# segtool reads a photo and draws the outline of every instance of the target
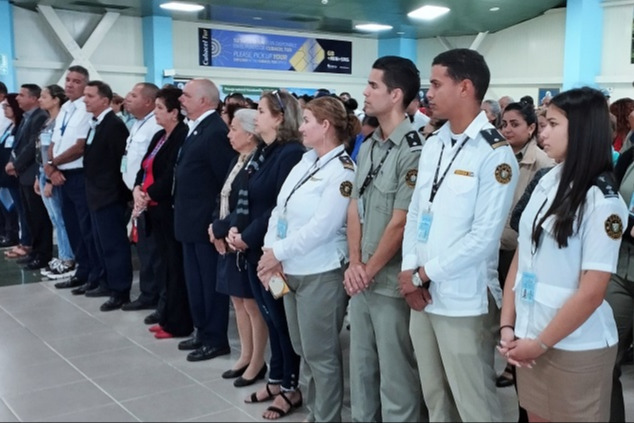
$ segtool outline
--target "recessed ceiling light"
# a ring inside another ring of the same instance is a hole
[[[262,17],[256,16],[255,17],[254,15],[253,20],[258,20],[256,21],[262,20]]]
[[[432,20],[437,18],[449,12],[451,10],[447,7],[426,5],[422,7],[413,11],[409,12],[407,16],[414,19],[427,20]]]
[[[160,4],[161,8],[169,10],[187,12],[197,12],[203,10],[204,6],[198,4],[181,2],[168,2]]]
[[[493,12],[499,11],[500,9],[500,7],[491,7],[489,10]]]
[[[398,31],[397,34],[398,35],[403,35],[406,33],[402,31]]]
[[[370,23],[366,24],[359,24],[355,25],[355,28],[359,30],[365,31],[369,31],[373,32],[389,30],[393,28],[392,26],[388,25],[379,24],[373,23]]]

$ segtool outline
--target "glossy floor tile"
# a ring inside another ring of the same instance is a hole
[[[149,310],[130,312],[116,311],[105,313],[99,311],[99,306],[105,299],[72,296],[69,290],[56,290],[52,281],[43,281],[38,272],[23,272],[13,262],[0,258],[0,422],[32,421],[159,421],[224,422],[265,421],[261,416],[267,404],[245,404],[244,399],[263,385],[263,381],[245,388],[234,388],[231,382],[220,378],[220,374],[231,366],[239,355],[239,343],[233,317],[230,328],[231,355],[197,363],[185,361],[186,352],[177,350],[178,339],[155,340],[142,322]],[[499,389],[503,421],[514,421],[517,415],[515,394],[512,388]],[[634,366],[625,366],[623,379],[628,419],[634,418]],[[346,367],[345,392],[349,392],[348,369],[349,332],[344,329],[341,335]],[[300,409],[280,421],[302,421],[306,416],[306,409]],[[343,421],[350,421],[350,401],[347,393],[344,399]],[[138,296],[138,284],[135,279],[132,297]],[[503,364],[498,357],[495,365],[501,370]]]

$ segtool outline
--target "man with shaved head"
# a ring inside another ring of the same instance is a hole
[[[216,110],[219,102],[219,91],[214,83],[205,79],[194,79],[187,83],[180,98],[182,107],[188,118],[189,133],[177,157],[174,186],[174,213],[175,237],[182,243],[185,275],[191,313],[196,331],[193,337],[178,344],[180,350],[192,350],[187,357],[187,361],[200,361],[231,353],[228,340],[229,297],[216,291],[216,272],[218,253],[209,241],[208,230],[229,166],[235,155],[227,137],[228,129]]]

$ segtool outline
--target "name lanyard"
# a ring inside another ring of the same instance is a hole
[[[139,125],[134,132],[129,135],[128,141],[126,145],[126,155],[132,140],[141,129],[146,122],[152,117],[154,116],[154,111],[144,118],[144,119]]]
[[[541,212],[545,206],[549,198],[546,198],[538,210],[535,216],[532,224],[531,241],[531,265],[533,260],[539,246],[538,244],[541,240],[543,233],[541,227],[537,233],[538,229],[536,226],[538,218]],[[535,235],[537,235],[537,242],[532,241],[535,239]]]
[[[369,185],[378,174],[387,158],[394,145],[395,144],[391,144],[382,159],[378,164],[376,169],[373,169],[374,167],[373,157],[374,145],[372,146],[370,156],[371,167],[362,185],[359,190],[359,196],[361,197]]]
[[[468,138],[466,138],[461,144],[446,168],[440,180],[438,178],[443,155],[444,153],[445,144],[443,142],[440,154],[432,186],[432,189],[430,193],[429,201],[430,205],[433,201],[448,172],[456,158],[467,142]]]
[[[9,136],[14,125],[12,122],[5,130],[0,138],[0,144],[4,144],[5,141],[8,137]]]
[[[61,136],[63,136],[70,121],[76,110],[76,108],[75,107],[69,117],[68,111],[65,111],[65,114],[60,128]]]
[[[290,193],[287,198],[284,204],[284,210],[286,210],[287,205],[292,195],[304,184],[310,179],[320,170],[323,168],[330,162],[336,158],[340,157],[345,152],[343,150],[337,154],[329,159],[324,165],[317,168],[314,171],[310,172],[310,168],[295,186]],[[315,162],[313,166],[317,164],[319,157]]]

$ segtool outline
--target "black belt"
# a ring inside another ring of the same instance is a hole
[[[58,169],[65,175],[72,175],[79,174],[84,172],[84,169],[82,168],[75,168],[71,169]]]

